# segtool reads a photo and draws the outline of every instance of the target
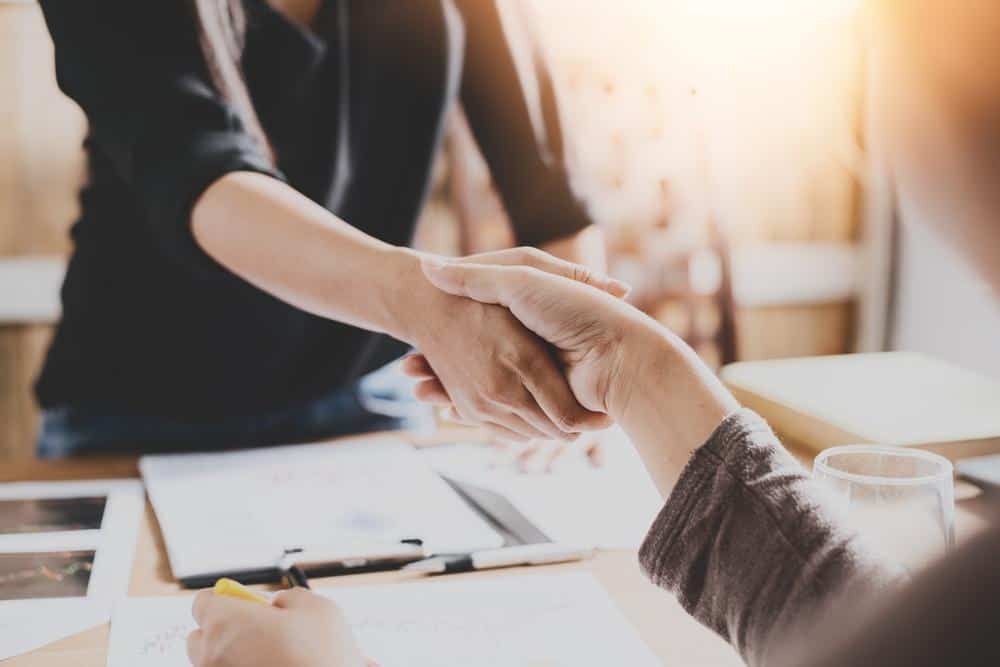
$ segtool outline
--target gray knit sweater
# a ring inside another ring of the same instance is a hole
[[[839,591],[851,590],[855,598],[868,595],[896,579],[895,571],[869,556],[854,533],[839,526],[824,510],[822,494],[803,467],[782,447],[768,425],[752,411],[742,410],[728,417],[691,459],[640,550],[640,562],[653,582],[675,593],[688,612],[733,644],[750,664],[774,664],[774,651],[782,649],[784,631],[814,615]]]

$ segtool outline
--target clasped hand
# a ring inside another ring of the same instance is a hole
[[[568,329],[583,322],[578,317],[566,323],[566,332],[549,327],[536,332],[511,309],[511,293],[490,293],[484,285],[492,280],[528,279],[535,276],[555,277],[618,304],[629,288],[619,282],[534,249],[519,248],[453,260],[424,257],[424,272],[415,281],[414,299],[420,310],[411,340],[421,353],[404,361],[404,371],[421,380],[417,387],[417,397],[427,402],[446,405],[453,421],[485,427],[504,440],[522,442],[538,439],[573,440],[582,432],[605,429],[612,423],[602,402],[572,390],[573,374],[567,376],[567,367],[578,367],[580,360],[551,348],[573,341]],[[421,291],[420,281],[430,292]]]

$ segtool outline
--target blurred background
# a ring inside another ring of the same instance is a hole
[[[878,124],[868,112],[879,94],[878,36],[871,33],[862,0],[519,0],[511,10],[534,13],[554,73],[574,187],[607,232],[613,274],[634,285],[633,302],[687,339],[715,367],[734,361],[897,349],[920,350],[1000,378],[994,331],[1000,330],[1000,310],[970,269],[917,222],[920,216],[881,165]],[[56,89],[50,41],[39,9],[29,0],[0,0],[0,461],[32,457],[38,416],[31,388],[59,313],[58,294],[84,167],[81,145],[85,124],[81,112]],[[511,234],[488,171],[457,108],[437,168],[435,190],[418,228],[416,246],[442,253],[463,254],[511,245]]]

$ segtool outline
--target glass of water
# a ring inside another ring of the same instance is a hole
[[[853,445],[830,448],[822,452],[815,460],[813,477],[831,492],[835,510],[846,523],[859,531],[867,542],[883,556],[894,560],[912,572],[952,548],[954,544],[954,488],[952,463],[942,456],[924,451],[900,447]]]

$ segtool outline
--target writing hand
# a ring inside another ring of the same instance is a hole
[[[374,664],[365,660],[341,611],[332,601],[305,590],[297,589],[278,593],[270,606],[217,595],[210,591],[203,591],[196,596],[192,611],[199,628],[189,635],[187,645],[188,655],[194,667],[272,667],[276,665],[287,667],[364,667]]]

